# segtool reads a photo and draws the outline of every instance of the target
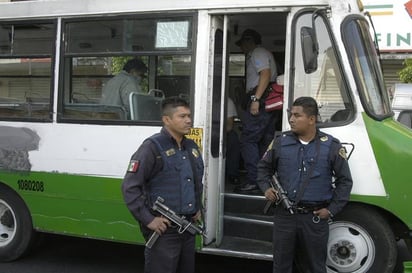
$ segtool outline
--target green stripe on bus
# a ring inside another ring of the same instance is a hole
[[[32,215],[34,228],[41,231],[102,239],[135,243],[140,243],[144,242],[137,223],[128,210],[123,200],[121,192],[121,179],[105,178],[99,177],[41,172],[0,172],[1,181],[14,189],[25,201]]]
[[[381,198],[379,202],[375,199],[376,204],[390,211],[397,216],[408,225],[411,230],[412,227],[412,215],[409,209],[410,203],[412,200],[412,169],[411,165],[412,153],[412,131],[391,118],[379,122],[370,118],[365,113],[363,116],[368,134],[387,195],[386,198]],[[357,181],[357,183],[362,183],[362,181]]]

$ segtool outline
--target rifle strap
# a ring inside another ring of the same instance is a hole
[[[310,178],[312,175],[316,165],[318,161],[320,150],[320,141],[318,137],[318,134],[316,134],[316,139],[315,137],[316,145],[316,155],[315,160],[312,165],[308,172],[308,173],[305,179],[301,184],[294,203],[295,206],[299,203],[302,197],[303,197],[304,191],[308,184],[309,184]]]

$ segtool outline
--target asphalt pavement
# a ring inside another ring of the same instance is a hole
[[[13,262],[7,263],[0,263],[0,273],[113,273],[142,273],[144,261],[143,256],[144,246],[117,243],[97,240],[55,235],[44,235],[34,247],[32,251],[25,257]],[[197,254],[196,261],[196,273],[271,273],[271,262],[258,260],[253,260],[206,254]],[[406,246],[402,240],[398,244],[399,255],[398,264],[394,273],[403,273],[402,262],[406,260],[412,260],[412,255],[407,251]]]
[[[142,273],[144,264],[143,253],[144,247],[140,246],[88,239],[54,235],[45,235],[27,256],[16,261],[8,263],[0,263],[0,273],[111,273]],[[271,262],[267,261],[252,260],[205,254],[197,254],[196,261],[196,273],[240,273],[244,272],[263,273],[271,273]]]

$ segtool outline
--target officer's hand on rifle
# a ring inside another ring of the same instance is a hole
[[[271,187],[267,189],[264,194],[266,198],[267,199],[272,202],[276,202],[278,198],[278,192],[272,187]]]
[[[150,222],[147,226],[148,228],[161,235],[162,234],[164,233],[171,224],[169,220],[161,216],[159,217],[155,217],[152,222]]]

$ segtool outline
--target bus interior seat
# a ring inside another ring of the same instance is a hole
[[[40,118],[44,119],[50,118],[51,113],[50,106],[49,102],[43,103],[37,103],[19,102],[1,103],[0,101],[0,117],[19,118]]]
[[[164,97],[159,97],[142,93],[132,92],[129,96],[130,110],[130,114],[131,120],[160,121],[161,117],[161,104]]]
[[[98,104],[100,101],[100,97],[98,98],[92,98],[85,94],[78,92],[73,92],[72,95],[72,102],[76,103],[93,104]]]
[[[412,111],[402,111],[399,115],[397,120],[401,123],[407,126],[407,127],[412,128]]]
[[[163,91],[159,89],[150,89],[148,93],[148,95],[161,98],[164,99],[165,97],[165,95]]]
[[[180,93],[179,92],[178,97],[187,101],[189,101],[190,98],[188,94],[184,93]]]
[[[331,122],[332,121],[344,121],[348,119],[350,115],[351,111],[350,109],[341,109],[337,111],[330,117]]]
[[[63,118],[80,119],[89,119],[110,120],[127,120],[127,113],[125,108],[121,106],[113,105],[92,104],[88,103],[75,103],[71,104],[66,104],[64,107]]]

